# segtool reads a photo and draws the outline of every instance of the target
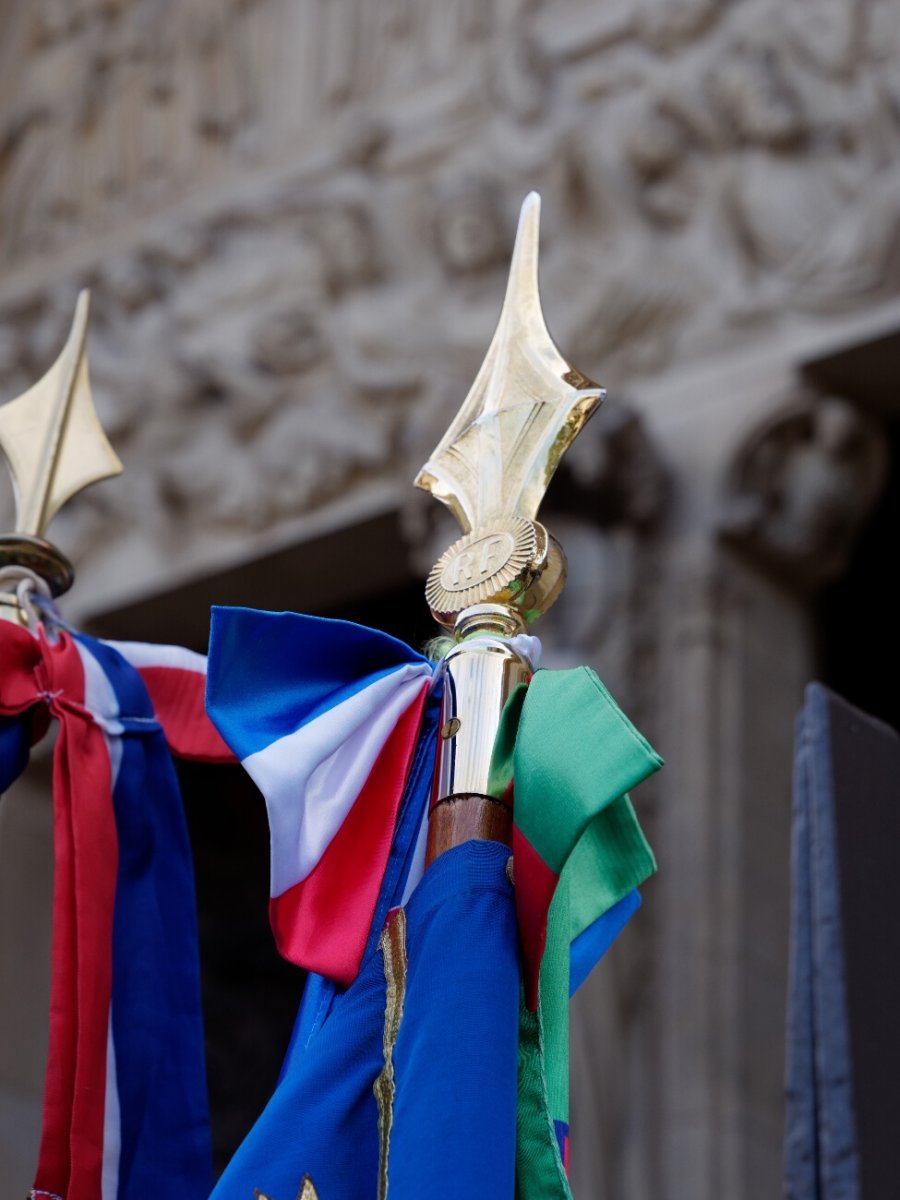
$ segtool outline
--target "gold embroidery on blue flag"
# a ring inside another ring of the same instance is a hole
[[[318,1194],[310,1177],[305,1174],[296,1200],[319,1200]],[[257,1200],[271,1200],[268,1196],[259,1189],[254,1189],[254,1195]]]
[[[407,968],[405,912],[400,908],[382,933],[380,947],[383,956],[386,985],[386,997],[383,1039],[384,1065],[374,1084],[374,1092],[378,1107],[379,1149],[379,1173],[378,1200],[386,1200],[388,1191],[388,1164],[395,1092],[393,1053],[402,1017],[405,997]]]

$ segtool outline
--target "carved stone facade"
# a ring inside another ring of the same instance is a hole
[[[576,1195],[647,1200],[751,1200],[779,1192],[781,1054],[791,722],[801,687],[816,665],[808,596],[843,566],[888,472],[879,418],[798,381],[810,360],[900,328],[900,0],[442,0],[184,0],[17,0],[0,19],[0,399],[14,395],[44,370],[63,340],[78,285],[93,288],[90,365],[99,412],[127,471],[72,504],[51,531],[81,570],[67,613],[90,619],[333,528],[353,526],[373,503],[402,511],[409,563],[428,568],[442,517],[408,485],[468,389],[496,321],[519,201],[532,186],[544,194],[542,287],[549,323],[566,356],[614,394],[582,436],[548,501],[548,519],[572,561],[571,584],[543,629],[548,664],[591,660],[668,760],[667,771],[636,798],[662,864],[638,922],[578,1003],[573,1166]],[[293,604],[306,607],[301,576]]]
[[[558,342],[581,368],[614,386],[726,348],[743,348],[893,298],[900,292],[900,193],[897,4],[692,0],[594,5],[572,0],[437,4],[237,0],[160,6],[152,1],[59,3],[14,4],[2,31],[7,63],[0,85],[0,223],[4,277],[0,293],[0,394],[10,395],[45,364],[59,342],[76,285],[89,283],[96,294],[90,361],[103,416],[128,467],[127,478],[76,506],[62,535],[81,563],[100,545],[107,563],[132,543],[136,526],[148,541],[148,579],[192,562],[196,543],[210,539],[240,552],[244,530],[272,529],[374,477],[398,478],[421,461],[472,374],[494,318],[518,202],[531,185],[545,194],[544,285]]]

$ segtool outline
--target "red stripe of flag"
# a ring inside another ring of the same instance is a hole
[[[106,1078],[106,1054],[112,978],[111,945],[118,856],[109,759],[104,735],[73,697],[84,697],[84,672],[77,649],[65,634],[54,645],[41,640],[43,662],[34,674],[61,726],[54,755],[53,783],[55,858],[50,1029],[43,1126],[35,1188],[66,1196],[68,1200],[97,1200],[101,1189]]]
[[[176,756],[193,760],[219,762],[236,760],[206,714],[204,699],[207,676],[201,672],[167,666],[138,666],[138,672],[149,693],[154,711],[163,727],[168,743]]]
[[[428,689],[427,683],[401,718],[382,749],[367,780],[346,817],[310,875],[270,901],[270,920],[279,951],[287,959],[348,986],[358,973],[386,866],[405,782],[412,761]]]
[[[100,1194],[103,1161],[107,1047],[112,981],[112,946],[118,855],[109,758],[104,734],[94,723],[66,722],[60,733],[66,744],[57,748],[57,760],[64,763],[57,782],[71,808],[75,850],[74,903],[77,916],[78,958],[77,968],[78,1042],[71,1128],[71,1178],[66,1200],[97,1200]]]
[[[540,965],[546,940],[549,907],[559,878],[543,860],[520,829],[514,824],[513,833],[513,858],[515,873],[515,894],[518,922],[523,958],[523,972],[527,1007],[533,1012],[537,1008]]]

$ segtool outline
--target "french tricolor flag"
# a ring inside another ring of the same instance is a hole
[[[279,950],[288,960],[346,986],[355,978],[362,959],[383,880],[406,778],[410,769],[434,669],[428,660],[391,636],[347,622],[302,615],[235,608],[213,609],[206,705],[212,721],[266,798],[271,838],[270,920]]]
[[[187,756],[216,762],[232,758],[203,712],[205,658],[177,648],[103,642],[63,629],[52,639],[3,622],[0,628],[0,780],[6,785],[26,766],[28,743],[45,731],[48,716],[58,722],[53,781],[55,863],[49,1048],[41,1145],[33,1196],[82,1200],[141,1200],[152,1195],[201,1200],[209,1193],[211,1167],[191,854],[180,794],[167,741]]]

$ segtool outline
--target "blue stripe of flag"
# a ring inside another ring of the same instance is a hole
[[[206,1200],[212,1185],[211,1150],[204,1059],[193,871],[187,827],[175,772],[162,730],[152,718],[152,707],[139,675],[116,651],[92,638],[78,638],[98,661],[114,690],[122,716],[121,758],[113,795],[119,850],[113,942],[112,1018],[121,1120],[121,1149],[117,1200],[144,1200],[151,1196],[166,1196],[168,1200]]]
[[[352,623],[290,613],[271,613],[243,608],[213,607],[207,685],[207,707],[224,739],[242,761],[407,663],[423,663],[427,660],[394,637]]]
[[[615,904],[573,940],[570,947],[570,978],[569,995],[574,995],[596,964],[605,953],[640,906],[642,900],[636,888]]]
[[[27,712],[10,716],[0,716],[0,794],[7,790],[25,769],[28,761],[31,736],[31,712]]]

